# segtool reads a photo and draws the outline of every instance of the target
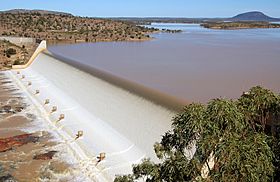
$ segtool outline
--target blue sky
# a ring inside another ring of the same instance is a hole
[[[280,0],[11,0],[3,0],[0,4],[0,10],[5,10],[18,8],[31,9],[42,9],[69,12],[75,15],[83,16],[102,17],[179,17],[230,17],[243,12],[258,10],[263,12],[271,16],[280,18]]]

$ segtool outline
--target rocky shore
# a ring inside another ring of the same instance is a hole
[[[11,69],[12,65],[16,65],[25,64],[30,58],[38,45],[34,43],[35,44],[27,44],[17,45],[6,40],[0,40],[0,70],[4,70]]]
[[[56,138],[55,134],[51,132],[40,116],[36,115],[36,108],[30,104],[22,91],[17,86],[4,72],[0,72],[0,181],[75,181],[76,177],[82,176],[73,163],[77,163],[71,155],[63,142]],[[68,161],[65,159],[71,159]]]

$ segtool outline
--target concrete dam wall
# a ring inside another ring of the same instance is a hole
[[[34,38],[18,37],[12,37],[4,36],[0,36],[0,40],[5,40],[17,45],[21,45],[34,44],[36,41],[36,39]]]
[[[137,86],[131,89],[126,89],[122,86],[127,82],[120,82],[120,86],[111,83],[119,81],[114,79],[109,80],[109,75],[97,73],[93,74],[89,73],[90,70],[85,71],[80,68],[75,67],[65,63],[66,61],[47,52],[39,52],[27,68],[10,71],[14,78],[18,80],[22,85],[47,112],[46,117],[50,118],[53,123],[65,138],[73,139],[80,130],[83,134],[82,137],[68,144],[78,146],[83,154],[79,158],[89,160],[96,161],[97,156],[101,153],[105,153],[105,159],[97,165],[101,175],[110,182],[117,174],[125,174],[131,172],[131,165],[139,162],[146,157],[157,160],[153,150],[153,146],[156,141],[160,141],[162,135],[171,128],[172,118],[178,112],[168,106],[163,105],[169,101],[167,97],[157,97],[158,100],[165,99],[162,105],[144,97],[150,90]],[[143,96],[134,93],[135,89],[144,93]],[[170,100],[172,106],[177,105],[175,101]],[[179,103],[176,108],[182,107]],[[156,91],[151,93],[156,95]],[[101,79],[103,75],[105,79]],[[77,156],[81,155],[77,152]]]

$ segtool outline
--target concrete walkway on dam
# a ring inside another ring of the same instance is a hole
[[[112,181],[117,174],[126,174],[131,172],[131,165],[139,162],[146,157],[157,160],[153,150],[153,146],[156,141],[160,141],[162,135],[171,128],[172,118],[175,116],[176,112],[166,108],[126,90],[103,80],[69,65],[41,51],[28,68],[9,71],[9,74],[19,83],[40,107],[45,110],[45,115],[57,129],[65,138],[77,153],[78,158],[97,168],[100,181]],[[99,153],[105,153],[105,159],[96,165]],[[80,138],[74,140],[77,133],[81,134]]]

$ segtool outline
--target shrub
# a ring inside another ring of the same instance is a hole
[[[6,54],[9,55],[15,55],[17,53],[15,49],[11,48],[9,48],[6,50]]]

